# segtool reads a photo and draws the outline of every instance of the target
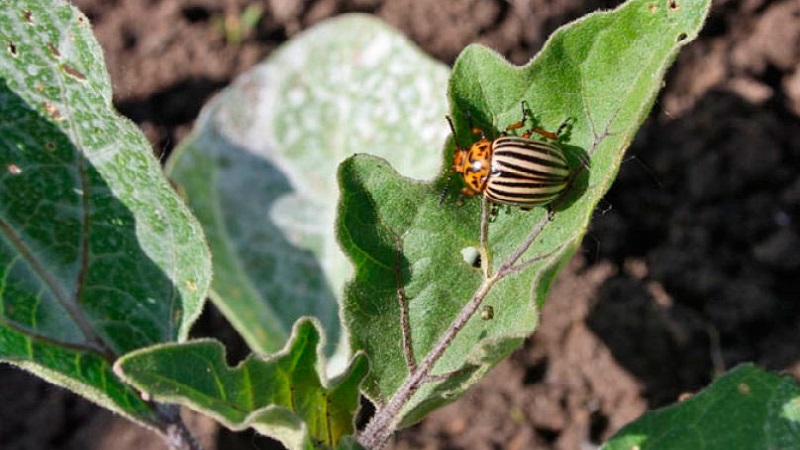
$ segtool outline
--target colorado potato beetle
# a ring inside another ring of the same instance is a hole
[[[530,112],[523,101],[522,108],[523,118],[518,122],[508,125],[498,138],[490,140],[480,128],[472,128],[472,133],[481,137],[467,148],[456,145],[453,162],[452,170],[462,176],[465,186],[462,190],[462,194],[470,197],[481,193],[494,203],[515,206],[527,209],[537,206],[546,205],[556,199],[566,188],[570,174],[570,169],[563,150],[559,147],[549,142],[531,138],[533,132],[553,141],[557,141],[558,135],[538,128],[531,128],[518,136],[508,135],[513,130],[523,128]],[[455,129],[451,118],[447,118],[455,140]]]

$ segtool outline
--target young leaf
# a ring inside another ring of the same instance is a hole
[[[152,419],[144,402],[111,374],[110,363],[120,354],[156,343],[184,339],[201,309],[210,277],[209,255],[203,240],[202,231],[161,174],[160,168],[140,130],[112,109],[109,77],[103,65],[102,51],[92,36],[88,18],[64,1],[19,1],[0,9],[0,114],[0,263],[3,271],[0,281],[0,358],[29,370],[51,382],[65,386],[106,407],[146,424]]]
[[[180,344],[166,344],[137,351],[123,357],[115,364],[115,371],[132,384],[162,401],[183,404],[213,417],[232,429],[237,430],[252,427],[261,433],[279,440],[290,449],[310,448],[322,445],[335,448],[343,436],[351,435],[354,430],[354,416],[359,404],[359,385],[367,370],[366,358],[359,353],[353,360],[347,372],[330,385],[324,382],[319,325],[314,320],[302,319],[296,323],[286,348],[277,354],[267,357],[252,355],[233,369],[226,364],[223,346],[217,341],[201,340]]]
[[[650,108],[663,81],[664,73],[684,44],[696,37],[710,5],[708,0],[631,0],[613,11],[592,14],[558,30],[526,67],[514,67],[486,48],[472,45],[461,54],[455,65],[449,89],[458,144],[463,147],[474,140],[470,128],[479,127],[492,139],[522,117],[522,104],[531,108],[535,120],[526,123],[554,132],[564,122],[568,124],[559,141],[571,161],[575,178],[565,194],[551,205],[552,216],[541,207],[530,211],[504,207],[488,227],[488,238],[482,243],[480,201],[467,199],[466,206],[456,207],[452,194],[441,207],[437,197],[447,180],[421,184],[398,176],[384,161],[360,155],[340,166],[341,199],[338,224],[341,243],[356,266],[356,278],[348,287],[343,311],[353,347],[371,356],[372,366],[364,388],[379,410],[364,433],[363,445],[380,445],[388,428],[410,425],[432,409],[454,399],[535,330],[539,307],[556,272],[578,246],[595,206],[611,184],[625,150]],[[493,319],[483,320],[475,314],[480,304],[493,307]],[[445,150],[445,161],[451,160],[452,142]]]
[[[401,172],[418,177],[431,177],[440,170],[440,161],[432,155],[432,144],[443,140],[447,131],[439,125],[446,112],[446,67],[419,52],[408,40],[376,19],[361,15],[346,15],[324,22],[280,47],[268,59],[242,76],[204,109],[193,133],[175,153],[167,165],[171,176],[185,189],[192,209],[202,222],[214,255],[213,300],[256,352],[267,353],[282,347],[294,322],[302,315],[313,315],[322,322],[332,347],[341,337],[337,301],[351,268],[335,241],[333,229],[337,194],[335,170],[340,161],[356,152],[377,153],[391,160]]]
[[[701,392],[677,405],[647,413],[639,419],[623,428],[601,448],[606,450],[651,449],[702,449],[706,450],[751,449],[783,449],[796,448],[800,439],[800,387],[792,377],[781,377],[763,371],[751,365],[742,365],[730,371]]]

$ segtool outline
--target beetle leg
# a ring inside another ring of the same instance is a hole
[[[533,128],[528,130],[520,136],[527,139],[534,133],[538,134],[544,137],[553,141],[558,141],[558,133],[554,133],[540,128]]]
[[[527,130],[520,136],[527,139],[531,137],[533,132],[553,141],[558,141],[559,136],[567,124],[566,122],[561,124],[555,133],[536,127]],[[522,128],[527,118],[534,119],[533,115],[530,108],[525,100],[521,101],[522,113],[522,119],[518,122],[511,124],[506,128],[506,132],[517,129]]]
[[[502,134],[503,135],[507,135],[510,131],[519,129],[523,127],[524,125],[524,117],[523,120],[513,123],[508,125]]]
[[[461,207],[464,203],[464,198],[471,198],[475,196],[478,192],[475,191],[471,188],[467,186],[464,186],[459,193],[458,200],[457,198],[456,204]]]
[[[469,197],[473,197],[478,193],[471,188],[466,186],[464,187],[463,187],[460,193],[463,196]]]
[[[546,207],[547,211],[547,219],[548,221],[552,221],[554,219],[555,215],[555,211],[553,208],[552,204],[548,204]]]
[[[440,206],[443,205],[448,193],[449,189],[450,179],[450,175],[449,177],[448,175],[447,180],[442,189],[439,196],[439,200],[438,203]]]
[[[522,108],[522,117],[520,121],[510,124],[506,128],[501,134],[504,136],[508,134],[510,131],[519,129],[524,127],[525,121],[528,116],[529,116],[530,112],[529,107],[528,109],[527,104],[524,100],[521,102]],[[527,137],[524,133],[522,137],[526,138],[530,136],[529,132]]]
[[[558,128],[555,134],[559,137],[570,125],[571,127],[571,119],[567,117],[561,124]]]
[[[496,218],[498,215],[499,208],[497,204],[492,203],[489,213],[489,222],[494,222]]]

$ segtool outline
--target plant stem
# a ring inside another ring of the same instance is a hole
[[[482,264],[484,278],[488,279],[491,275],[492,270],[491,253],[488,243],[488,230],[490,211],[491,206],[487,197],[483,195],[481,206],[480,243],[480,252],[483,263]]]
[[[166,444],[171,450],[204,450],[197,441],[183,421],[180,415],[180,409],[178,405],[156,404],[156,409],[160,420],[159,429]]]

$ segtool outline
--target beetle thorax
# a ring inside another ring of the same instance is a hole
[[[466,153],[466,157],[462,162],[461,172],[468,187],[476,192],[483,192],[490,172],[491,166],[492,142],[485,138],[482,138],[471,145],[469,149]]]

